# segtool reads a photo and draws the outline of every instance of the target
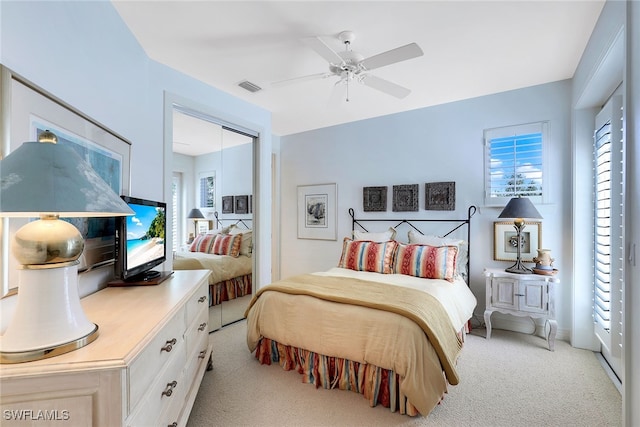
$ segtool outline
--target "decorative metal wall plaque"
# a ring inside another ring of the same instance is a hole
[[[227,214],[234,213],[234,196],[222,196],[222,212],[223,214]]]
[[[434,182],[434,183],[425,183],[425,210],[455,210],[455,182]]]
[[[238,214],[247,214],[249,211],[249,196],[247,195],[242,195],[234,197],[235,213]]]
[[[409,185],[393,185],[393,206],[392,210],[395,212],[418,211],[418,184],[413,184]]]
[[[386,211],[387,207],[387,192],[388,188],[385,186],[378,186],[374,187],[363,187],[363,211],[368,212],[382,212]]]

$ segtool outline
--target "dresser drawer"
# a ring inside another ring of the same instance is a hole
[[[161,425],[155,422],[162,413],[166,413],[171,408],[177,407],[180,408],[184,403],[184,398],[191,385],[190,381],[185,381],[185,370],[186,356],[183,350],[174,355],[169,364],[158,374],[153,376],[155,380],[148,389],[133,412],[126,425],[136,426]]]
[[[189,356],[202,341],[208,339],[209,332],[208,321],[208,310],[203,307],[203,308],[190,325],[186,332],[184,337],[186,346],[186,354]]]
[[[157,377],[157,373],[161,371],[164,365],[168,363],[176,354],[180,353],[185,354],[184,341],[183,335],[186,328],[184,320],[185,316],[185,309],[181,308],[175,315],[153,339],[150,343],[131,364],[128,370],[129,394],[129,411],[133,410],[136,405],[151,383]]]
[[[208,282],[204,282],[192,296],[189,300],[186,305],[186,325],[190,325],[199,314],[202,308],[208,308],[209,304]]]

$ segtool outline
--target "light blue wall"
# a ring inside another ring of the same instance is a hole
[[[362,214],[362,186],[388,186],[390,199],[393,184],[420,184],[420,211],[413,213],[392,213],[390,207],[385,215],[400,218],[410,217],[433,218],[449,215],[465,219],[469,204],[480,208],[472,220],[471,267],[471,288],[479,302],[476,313],[482,314],[485,303],[485,285],[483,271],[485,267],[508,267],[510,263],[493,261],[493,223],[500,213],[500,208],[483,207],[483,129],[540,121],[549,121],[549,166],[546,178],[550,185],[549,203],[537,206],[543,217],[542,234],[543,247],[551,249],[561,281],[570,283],[571,272],[567,264],[571,242],[565,239],[564,225],[569,221],[570,199],[570,121],[571,82],[567,80],[458,102],[281,137],[280,141],[281,191],[281,277],[335,267],[341,254],[342,239],[350,234],[351,221],[347,211],[350,207]],[[332,241],[297,239],[297,185],[337,183],[338,199],[337,206],[338,240]],[[456,211],[443,213],[424,210],[424,182],[456,181]],[[570,326],[571,299],[569,287],[559,286],[556,308],[560,331],[566,335]]]
[[[270,278],[271,235],[268,226],[271,222],[270,200],[271,128],[270,113],[163,65],[149,59],[110,3],[105,1],[78,2],[72,1],[1,1],[0,6],[0,61],[4,66],[115,132],[131,142],[131,196],[163,200],[170,199],[171,143],[165,127],[165,98],[172,100],[183,100],[206,109],[211,114],[230,123],[237,123],[260,134],[257,165],[258,173],[266,184],[259,187],[255,203],[265,203],[267,207],[261,211],[261,221],[267,224],[256,238],[256,252],[263,254],[257,258],[257,282],[268,282]],[[91,292],[101,286],[110,272],[98,271],[81,275],[81,293]]]

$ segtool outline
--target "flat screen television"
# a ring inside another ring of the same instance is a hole
[[[117,279],[125,281],[141,281],[150,280],[160,276],[160,272],[152,269],[166,261],[166,203],[162,202],[142,199],[126,196],[120,196],[136,214],[132,216],[116,217],[115,252],[115,275]]]

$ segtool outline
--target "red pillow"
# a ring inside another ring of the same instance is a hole
[[[397,250],[394,266],[394,273],[432,279],[442,279],[452,282],[455,275],[458,251],[457,246],[440,246],[438,247],[426,245],[410,244],[406,245],[400,244]]]
[[[359,271],[363,271],[376,272],[386,274],[392,273],[392,266],[394,254],[398,244],[396,241],[378,242],[358,240],[357,242],[346,237],[343,242],[343,251],[339,262],[338,267]]]
[[[195,237],[189,249],[192,252],[198,252],[209,253],[214,241],[215,235],[209,234],[200,234]]]
[[[242,234],[226,235],[219,234],[215,236],[215,240],[209,252],[214,254],[221,255],[229,255],[233,257],[238,257],[239,255],[240,246],[242,241]]]

